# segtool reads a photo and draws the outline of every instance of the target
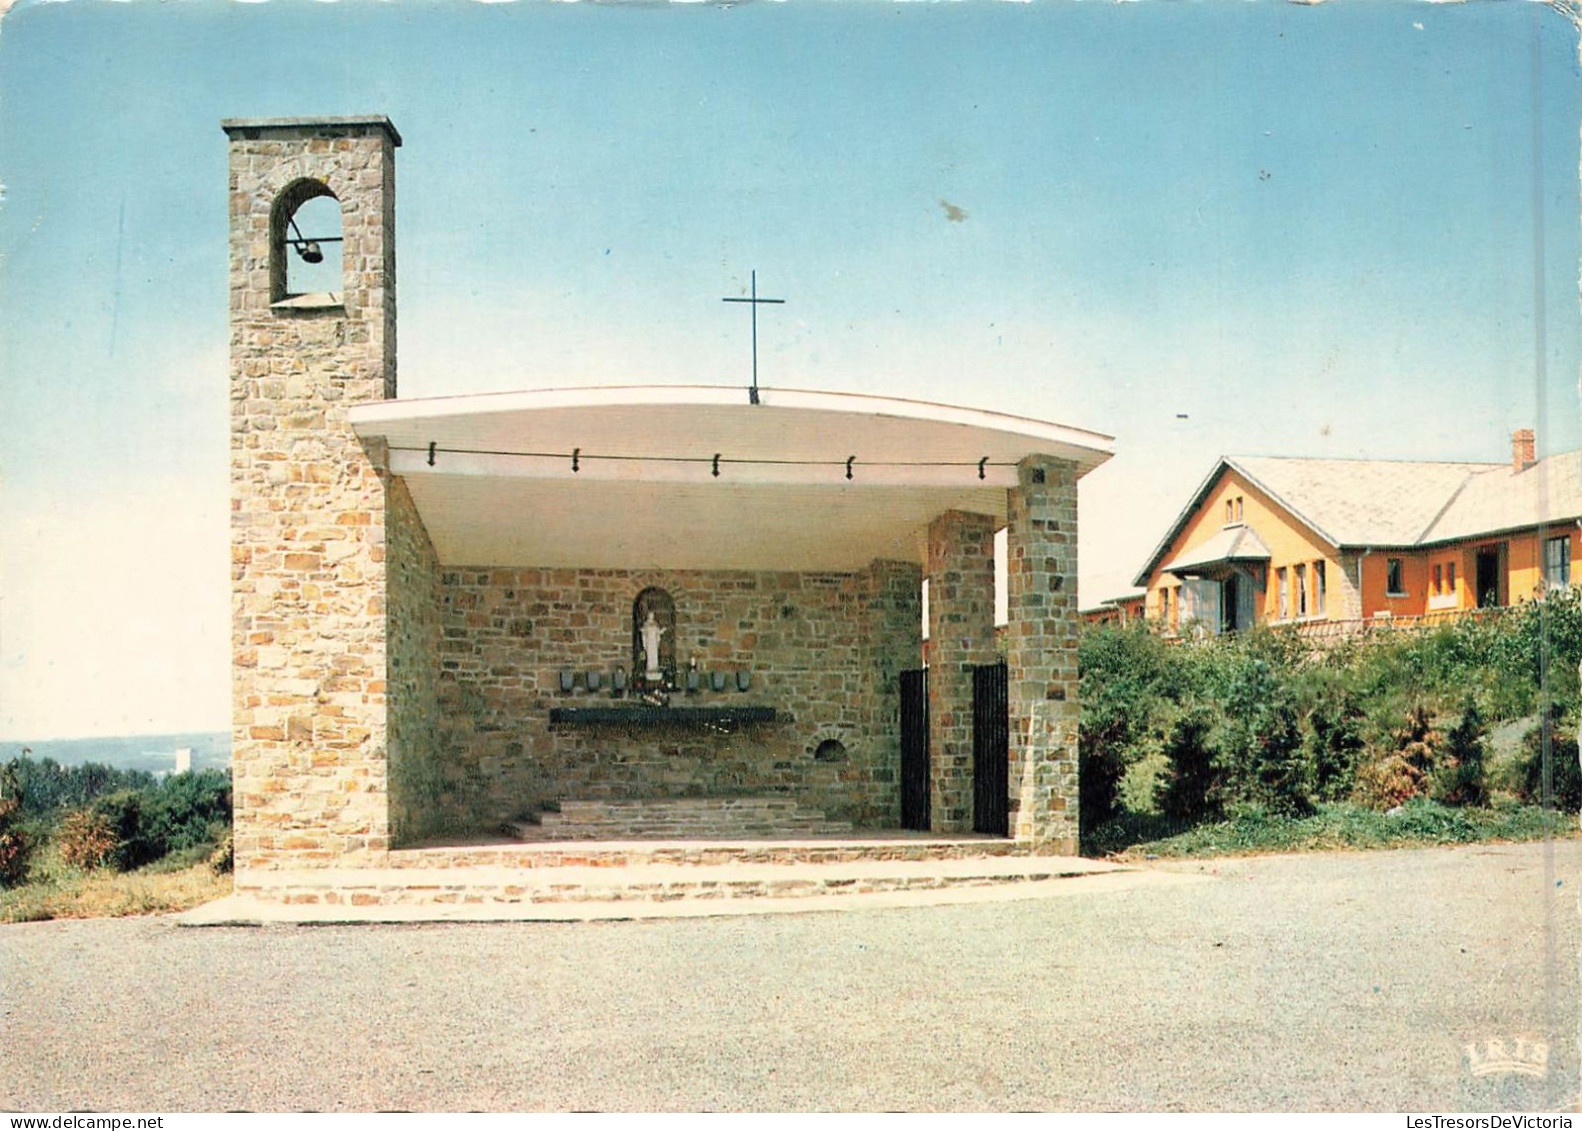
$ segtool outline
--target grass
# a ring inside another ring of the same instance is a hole
[[[117,917],[181,911],[232,893],[232,876],[215,874],[208,864],[208,851],[193,849],[174,860],[170,857],[129,873],[117,873],[106,869],[84,872],[67,866],[61,861],[53,843],[48,843],[36,854],[28,882],[15,888],[0,891],[0,922],[20,922],[52,919]]]
[[[1456,808],[1417,798],[1392,813],[1382,813],[1346,803],[1320,805],[1316,814],[1301,818],[1285,818],[1254,810],[1221,821],[1204,823],[1183,829],[1154,814],[1128,813],[1094,831],[1087,847],[1095,854],[1133,860],[1155,857],[1197,857],[1335,850],[1352,850],[1526,840],[1578,836],[1577,816],[1503,800],[1488,808]]]

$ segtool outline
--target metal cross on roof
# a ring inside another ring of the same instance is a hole
[[[744,303],[751,304],[752,318],[752,384],[750,388],[750,403],[759,404],[757,361],[757,306],[761,304],[784,304],[785,300],[781,299],[758,298],[756,290],[756,270],[751,273],[751,284],[750,297],[728,297],[721,300],[725,302]]]

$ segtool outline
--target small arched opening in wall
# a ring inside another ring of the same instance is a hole
[[[816,762],[843,762],[847,760],[848,754],[845,744],[838,738],[828,737],[818,742],[813,752],[813,757]]]
[[[338,306],[344,302],[343,233],[340,202],[325,182],[305,177],[287,186],[275,200],[270,221],[270,288],[272,304],[307,307]]]

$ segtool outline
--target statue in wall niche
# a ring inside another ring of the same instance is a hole
[[[663,674],[660,664],[660,641],[667,630],[656,622],[653,611],[649,610],[640,631],[646,662],[645,676],[649,679],[659,679]]]
[[[631,668],[635,693],[673,688],[676,668],[676,614],[674,601],[664,589],[651,586],[639,593],[632,606]]]

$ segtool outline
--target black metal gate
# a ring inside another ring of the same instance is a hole
[[[1002,662],[991,665],[976,666],[973,670],[973,754],[974,832],[1008,836],[1009,765],[1008,760],[1008,689],[1006,664]]]
[[[930,825],[929,728],[926,668],[900,672],[901,820],[903,828],[926,831]]]

